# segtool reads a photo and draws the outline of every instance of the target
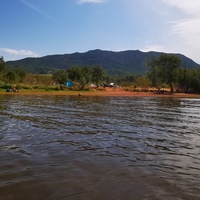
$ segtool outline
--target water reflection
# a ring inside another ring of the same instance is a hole
[[[199,111],[200,99],[149,98],[117,97],[100,97],[52,96],[6,96],[0,95],[0,158],[1,162],[0,171],[0,199],[26,199],[31,195],[33,199],[199,199],[200,171],[200,137],[199,126],[200,115]],[[21,194],[21,190],[27,191]]]

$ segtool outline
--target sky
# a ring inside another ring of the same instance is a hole
[[[138,50],[146,52],[150,51],[154,51],[170,53],[181,53],[200,64],[200,0],[1,0],[0,19],[1,19],[0,28],[0,56],[3,56],[5,61],[22,59],[28,57],[40,57],[48,55],[61,54],[80,52],[85,52],[96,49],[115,51]]]

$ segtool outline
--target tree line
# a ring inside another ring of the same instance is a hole
[[[6,84],[16,82],[23,82],[23,81],[25,78],[27,74],[26,70],[22,68],[18,67],[11,68],[7,66],[3,58],[4,57],[0,57],[0,82],[1,84],[5,83]]]
[[[171,93],[173,93],[176,89],[178,92],[193,93],[200,93],[200,69],[190,69],[185,66],[182,65],[181,60],[178,56],[166,54],[162,54],[159,58],[153,57],[149,58],[147,62],[148,70],[147,76],[150,80],[151,81],[151,85],[158,88],[162,87],[162,85],[167,84],[170,88]]]
[[[51,73],[51,77],[52,81],[60,85],[65,85],[66,82],[70,80],[78,86],[80,90],[84,89],[90,85],[91,82],[98,86],[103,83],[109,83],[113,82],[118,85],[123,86],[131,86],[143,88],[155,87],[159,89],[163,87],[169,87],[171,92],[178,91],[189,93],[200,93],[200,69],[190,69],[185,65],[181,64],[181,60],[178,56],[167,54],[163,54],[159,57],[155,57],[153,56],[146,60],[147,72],[145,75],[140,75],[129,74],[120,76],[116,75],[117,76],[107,74],[100,66],[88,67],[89,66],[79,67],[74,66],[67,69],[56,69]],[[0,57],[0,85],[4,84],[13,83],[23,83],[27,76],[28,72],[22,68],[18,67],[10,68],[4,61],[3,57]],[[48,78],[48,84],[49,82],[49,76]]]
[[[58,69],[53,72],[52,77],[53,81],[61,85],[63,85],[69,80],[74,82],[80,86],[79,90],[80,89],[85,89],[86,86],[92,82],[94,82],[96,85],[97,86],[104,80],[106,76],[106,72],[99,66],[91,67],[85,66],[81,68],[79,67],[74,67],[71,67],[68,69],[67,70],[63,69],[58,70]]]

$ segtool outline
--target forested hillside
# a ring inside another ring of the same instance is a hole
[[[20,60],[12,61],[8,61],[7,64],[11,67],[16,67],[14,66],[22,67],[33,73],[47,73],[55,68],[60,69],[67,69],[73,66],[81,67],[86,66],[92,67],[93,66],[99,66],[103,68],[107,73],[113,75],[136,74],[144,74],[147,69],[146,66],[146,62],[149,58],[153,56],[158,57],[163,53],[159,52],[142,52],[138,50],[132,50],[116,52],[111,51],[97,50],[93,50],[83,53],[77,53],[58,55],[51,55],[43,57],[35,58],[27,58]],[[182,62],[182,66],[189,68],[200,68],[200,65],[195,62],[189,58],[183,55],[179,54],[174,54],[180,57]]]

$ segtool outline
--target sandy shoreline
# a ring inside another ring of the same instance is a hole
[[[60,96],[58,95],[73,96],[79,96],[80,93],[81,95],[82,96],[115,96],[138,97],[159,97],[186,98],[200,98],[200,95],[198,94],[187,94],[183,93],[165,94],[159,94],[152,92],[135,92],[127,91],[122,88],[112,89],[114,88],[108,88],[101,90],[81,91],[41,91],[27,90],[23,90],[19,92],[14,93],[10,92],[0,92],[0,95],[53,95]]]

